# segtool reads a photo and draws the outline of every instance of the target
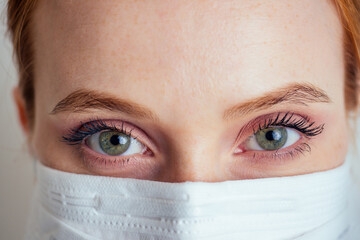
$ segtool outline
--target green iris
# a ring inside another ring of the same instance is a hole
[[[106,154],[113,155],[119,155],[125,152],[126,152],[130,145],[130,137],[127,135],[114,131],[109,131],[105,132],[102,132],[99,137],[99,143],[101,148]]]
[[[255,133],[256,140],[260,147],[266,150],[277,150],[281,148],[286,143],[287,139],[287,132],[285,128],[281,127],[270,127],[259,131]]]

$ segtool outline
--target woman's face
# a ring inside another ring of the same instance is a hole
[[[334,6],[327,0],[229,1],[87,1],[54,1],[41,1],[35,10],[33,30],[35,55],[35,124],[29,135],[30,143],[37,158],[50,167],[70,172],[174,182],[185,181],[214,181],[296,175],[334,168],[343,162],[347,151],[347,132],[344,101],[344,71],[342,27]]]

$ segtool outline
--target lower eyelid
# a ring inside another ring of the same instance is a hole
[[[289,176],[289,173],[295,173],[297,176],[297,170],[296,166],[303,160],[302,155],[306,156],[309,152],[305,151],[301,153],[292,149],[285,152],[275,154],[272,156],[268,154],[264,154],[261,152],[253,153],[247,157],[238,159],[230,165],[230,171],[237,179],[239,175],[243,179],[255,179],[259,178],[272,177]]]
[[[306,141],[303,141],[283,149],[281,149],[274,151],[250,151],[238,154],[236,155],[243,161],[249,161],[253,164],[268,164],[272,165],[283,164],[289,163],[289,161],[297,160],[302,156],[306,154],[311,152],[310,142]]]
[[[138,154],[123,156],[108,156],[100,154],[92,150],[85,146],[80,147],[81,158],[83,163],[87,168],[91,168],[94,172],[100,169],[108,169],[117,170],[121,169],[126,170],[126,168],[135,166],[139,165],[139,162],[149,162],[149,160],[153,158],[151,154],[146,154],[146,150],[142,155]]]
[[[306,154],[304,153],[309,153],[311,152],[311,148],[309,144],[305,143],[300,143],[299,145],[281,153],[277,153],[277,154],[273,156],[273,163],[275,160],[275,163],[287,163],[288,161],[292,161],[297,159]]]

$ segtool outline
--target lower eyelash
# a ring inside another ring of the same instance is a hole
[[[252,161],[257,162],[259,162],[258,161],[262,163],[265,161],[272,161],[270,162],[277,161],[288,161],[290,157],[292,159],[293,159],[297,157],[297,156],[301,154],[304,155],[308,152],[309,153],[311,152],[311,148],[309,144],[307,143],[302,143],[297,146],[285,152],[279,153],[279,150],[274,151],[274,153],[268,153],[260,151],[253,152]]]
[[[124,166],[128,164],[131,160],[131,157],[118,158],[112,159],[108,159],[100,157],[95,157],[93,158],[89,158],[83,159],[84,164],[91,168],[113,168],[117,166]]]
[[[110,169],[118,167],[123,167],[130,163],[130,162],[136,158],[137,157],[131,156],[113,156],[109,157],[103,156],[105,157],[99,156],[101,155],[95,156],[93,155],[88,153],[87,147],[81,144],[76,147],[79,154],[84,165],[88,167],[88,168],[99,169],[99,168],[104,169],[108,168]]]

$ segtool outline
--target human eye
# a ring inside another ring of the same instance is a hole
[[[134,154],[141,154],[146,148],[144,145],[129,134],[116,130],[107,130],[100,132],[96,133],[88,137],[85,142],[88,147],[97,152],[105,155],[116,156],[126,156]]]
[[[298,114],[288,112],[284,114],[280,112],[274,115],[270,114],[262,117],[257,118],[245,126],[252,129],[252,134],[245,139],[235,150],[235,154],[244,156],[257,161],[275,160],[279,159],[286,160],[290,158],[294,159],[299,154],[303,154],[311,151],[310,139],[322,133],[325,124],[320,124],[318,125],[308,117]]]
[[[103,120],[98,119],[96,120],[91,120],[85,123],[81,123],[79,127],[69,129],[67,134],[62,137],[63,141],[70,145],[77,145],[81,151],[83,161],[87,167],[91,168],[95,172],[99,170],[110,169],[110,170],[119,169],[125,169],[129,165],[138,165],[141,161],[144,165],[153,156],[153,152],[150,147],[148,147],[150,141],[142,131],[129,123],[121,121]]]
[[[295,143],[301,138],[300,134],[296,131],[290,128],[282,127],[267,127],[258,131],[247,139],[246,145],[246,149],[251,150],[265,151],[263,150],[271,151],[278,150],[290,146]]]

